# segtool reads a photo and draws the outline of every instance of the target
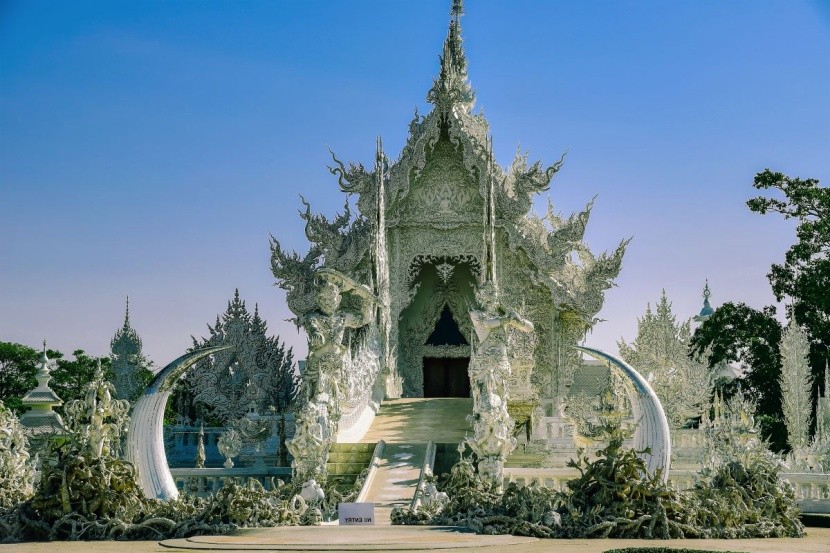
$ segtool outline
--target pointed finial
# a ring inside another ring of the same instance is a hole
[[[129,295],[127,295],[126,298],[125,317],[124,324],[124,328],[129,328],[130,324],[130,318],[129,320],[130,315],[129,310]]]
[[[467,62],[462,46],[460,18],[463,12],[463,2],[459,0],[453,0],[448,33],[440,60],[441,67],[440,72],[427,95],[427,101],[444,109],[449,109],[456,105],[460,106],[467,112],[471,111],[475,98],[474,93],[467,79]]]
[[[708,281],[708,277],[705,282],[703,293],[703,306],[699,314],[693,318],[694,321],[702,323],[708,319],[714,313],[714,309],[710,306],[710,299],[711,293]]]
[[[47,355],[47,343],[45,339],[43,341],[43,346],[42,353],[40,361],[40,368],[39,366],[40,371],[45,371],[48,375],[50,361]]]
[[[104,378],[104,374],[101,362],[101,358],[97,358],[96,363],[95,381],[96,380],[101,382]]]
[[[376,138],[376,168],[381,168],[383,165],[385,155],[384,154],[382,138],[379,134]]]

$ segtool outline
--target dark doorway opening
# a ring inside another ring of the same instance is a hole
[[[424,390],[424,397],[470,397],[470,383],[468,374],[469,358],[446,358],[424,357],[423,362]]]
[[[433,331],[425,344],[438,346],[443,345],[468,345],[468,342],[463,335],[460,330],[448,305],[445,304],[439,318]]]

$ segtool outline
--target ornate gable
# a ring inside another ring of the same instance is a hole
[[[410,175],[411,184],[408,196],[405,201],[400,202],[398,224],[404,225],[450,227],[466,224],[483,225],[484,199],[480,192],[478,167],[471,172],[465,167],[463,147],[451,142],[449,134],[446,129],[428,149],[424,166],[421,171],[412,171]]]

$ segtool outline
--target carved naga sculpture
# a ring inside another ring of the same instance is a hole
[[[507,380],[510,374],[507,346],[507,331],[510,326],[524,332],[532,332],[534,325],[516,312],[506,312],[499,303],[496,287],[492,282],[487,282],[475,293],[481,309],[471,309],[470,314],[477,338],[470,365],[471,386],[475,412],[471,417],[475,436],[466,440],[479,459],[479,471],[493,480],[500,487],[503,480],[503,468],[505,459],[517,444],[513,435],[514,422],[507,412],[508,389]]]
[[[308,334],[309,352],[305,369],[302,376],[301,395],[307,403],[298,416],[295,437],[286,444],[294,459],[292,466],[296,477],[304,481],[309,477],[324,478],[327,455],[337,431],[337,426],[340,416],[340,394],[344,381],[343,367],[349,352],[343,341],[347,328],[356,329],[369,324],[372,320],[376,300],[367,287],[337,271],[324,268],[315,273],[317,309],[305,315],[302,322]],[[341,307],[344,293],[353,294],[358,308],[354,311]]]
[[[335,400],[338,381],[342,380],[342,368],[347,349],[343,342],[346,328],[359,328],[371,323],[375,299],[369,289],[343,274],[331,269],[319,269],[316,274],[317,286],[316,298],[318,309],[305,316],[304,325],[308,334],[309,346],[309,353],[303,378],[302,388],[308,400],[312,400],[320,394],[327,394]],[[342,293],[352,293],[358,298],[360,306],[357,313],[341,308]]]

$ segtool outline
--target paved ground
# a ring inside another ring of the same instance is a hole
[[[431,441],[441,443],[457,443],[462,441],[470,428],[465,417],[472,412],[472,400],[468,398],[408,398],[410,399],[384,400],[370,428],[362,439],[361,443],[374,443],[382,439],[389,443],[425,443]]]
[[[213,545],[202,544],[204,549],[231,551],[269,550],[336,551],[419,551],[443,548],[454,553],[468,552],[487,553],[601,553],[610,549],[628,547],[664,547],[703,549],[752,553],[828,553],[830,549],[830,528],[808,528],[808,537],[801,539],[738,540],[671,540],[667,541],[623,540],[544,540],[512,542],[510,536],[481,536],[449,532],[445,529],[422,527],[353,527],[349,528],[323,527],[319,528],[280,528],[249,531],[240,536],[218,540]],[[0,545],[0,553],[171,553],[185,549],[164,547],[156,542],[55,542]]]

